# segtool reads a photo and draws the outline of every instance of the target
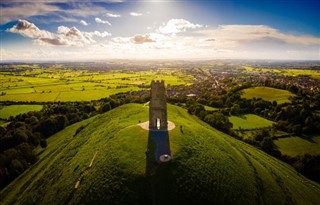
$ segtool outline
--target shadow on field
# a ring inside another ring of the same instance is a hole
[[[166,205],[170,204],[174,204],[175,199],[174,192],[174,181],[172,171],[173,165],[171,161],[167,162],[160,162],[160,156],[166,154],[170,156],[169,136],[168,131],[149,130],[148,145],[146,153],[146,176],[148,180],[148,192],[150,203],[154,205],[166,204]]]
[[[298,137],[300,137],[300,138],[307,141],[311,143],[315,143],[315,144],[318,142],[314,141],[313,137],[315,136],[309,136],[303,135]]]

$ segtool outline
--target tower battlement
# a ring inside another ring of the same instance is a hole
[[[155,88],[158,89],[163,88],[163,90],[165,86],[164,81],[164,80],[159,81],[159,80],[154,81],[156,80],[152,80],[151,84],[151,88]]]

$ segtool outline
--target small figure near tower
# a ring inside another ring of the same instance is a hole
[[[166,93],[164,82],[163,80],[161,81],[152,81],[151,84],[151,97],[149,107],[149,129],[154,130],[167,130],[168,127],[167,116]]]

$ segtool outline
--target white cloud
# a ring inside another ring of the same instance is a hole
[[[79,31],[76,27],[69,28],[64,26],[59,26],[57,32],[57,33],[61,35],[57,35],[53,38],[40,38],[35,41],[40,45],[61,45],[70,46],[83,47],[87,45],[91,45],[96,42],[93,38],[95,37],[104,38],[112,35],[108,32],[101,32],[97,31],[89,32],[83,32]]]
[[[52,36],[53,35],[49,32],[44,30],[41,30],[36,26],[32,23],[28,22],[29,21],[19,19],[17,24],[12,27],[13,28],[7,29],[8,32],[21,34],[23,36],[31,38],[37,38],[42,37],[47,38]]]
[[[94,31],[92,32],[84,32],[86,36],[87,34],[89,37],[93,37],[96,36],[102,38],[103,38],[113,35],[110,33],[105,31],[105,32]]]
[[[126,44],[130,43],[130,39],[132,38],[126,37],[115,37],[111,39],[111,43],[122,44]]]
[[[80,23],[81,24],[85,26],[88,26],[88,24],[85,20],[81,20]]]
[[[134,12],[130,12],[130,15],[136,17],[144,15],[142,13]]]
[[[105,14],[107,17],[115,18],[119,18],[122,16],[119,14],[109,13],[109,12]]]
[[[97,31],[89,32],[82,32],[75,27],[70,28],[65,26],[59,26],[57,29],[57,33],[53,33],[40,29],[32,23],[25,20],[19,20],[19,22],[11,28],[7,30],[8,32],[17,33],[23,36],[34,39],[34,43],[41,45],[57,45],[72,46],[81,47],[95,43],[94,37],[104,38],[112,35],[108,31],[101,32]]]
[[[63,26],[59,26],[57,30],[58,35],[57,33],[53,38],[40,38],[35,41],[37,43],[41,45],[47,45],[45,44],[52,45],[58,45],[75,46],[82,47],[84,46],[95,42],[91,36],[87,35],[83,32],[82,32],[75,27],[68,28],[68,27]]]
[[[184,32],[188,29],[194,29],[203,27],[202,25],[198,24],[193,24],[188,21],[184,19],[172,19],[162,26],[158,28],[161,33],[168,34],[174,34],[182,32]]]
[[[95,22],[102,24],[109,24],[107,25],[111,26],[111,23],[109,21],[105,21],[97,17],[95,18]]]
[[[71,30],[67,27],[63,26],[59,26],[57,29],[57,33],[61,34],[65,34],[69,32]]]

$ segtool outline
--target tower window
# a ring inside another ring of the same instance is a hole
[[[157,118],[156,121],[156,126],[158,130],[159,130],[161,126],[159,125],[161,125],[161,121],[160,118]]]

